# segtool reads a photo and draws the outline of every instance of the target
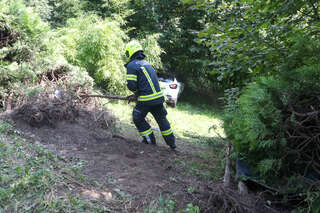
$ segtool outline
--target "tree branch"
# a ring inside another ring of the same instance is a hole
[[[80,95],[81,98],[96,97],[100,98],[104,98],[118,100],[129,100],[128,97],[119,96],[111,95]]]

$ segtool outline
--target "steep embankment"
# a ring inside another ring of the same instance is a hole
[[[52,177],[63,176],[57,180],[61,184],[52,184],[52,190],[44,190],[38,200],[31,199],[22,196],[15,198],[23,202],[39,202],[47,196],[69,195],[82,201],[91,203],[98,202],[98,209],[104,206],[112,212],[135,212],[151,208],[157,208],[159,197],[172,203],[172,208],[185,208],[188,203],[196,204],[205,208],[205,196],[208,184],[203,178],[195,176],[188,172],[186,167],[176,162],[201,160],[199,156],[190,153],[186,153],[182,150],[175,152],[163,146],[156,146],[146,145],[114,133],[113,126],[115,120],[107,111],[97,110],[86,110],[80,107],[65,96],[65,99],[50,98],[48,95],[42,98],[25,104],[8,114],[2,116],[2,120],[6,120],[12,124],[12,130],[2,133],[2,143],[4,147],[15,142],[9,142],[8,137],[19,137],[32,153],[32,147],[41,147],[45,156],[49,155],[56,159],[49,166]],[[51,207],[39,203],[27,208],[38,212],[40,207],[49,211]],[[59,159],[64,159],[60,162],[64,164],[63,170],[69,171],[77,170],[77,174],[69,176],[64,175]],[[14,204],[7,200],[10,204],[3,207],[10,211],[14,208]],[[18,206],[18,210],[25,210],[26,205]],[[27,193],[29,189],[20,189],[23,194]],[[17,181],[13,176],[10,183]],[[4,190],[10,190],[4,186]],[[15,164],[12,168],[17,168]],[[38,190],[34,190],[35,195]],[[12,147],[12,151],[16,148]]]

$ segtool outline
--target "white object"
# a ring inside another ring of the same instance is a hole
[[[176,106],[178,99],[183,90],[183,85],[182,83],[177,81],[177,79],[173,76],[163,76],[165,77],[161,77],[157,78],[159,79],[160,88],[163,92],[166,98],[166,102],[170,105],[174,107]]]
[[[61,91],[57,90],[55,90],[55,97],[60,99],[61,97]]]

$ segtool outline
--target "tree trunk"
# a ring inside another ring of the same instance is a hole
[[[224,187],[230,187],[231,183],[231,179],[230,168],[231,164],[230,159],[230,153],[231,145],[230,141],[227,140],[226,147],[226,161],[224,177],[223,181]]]

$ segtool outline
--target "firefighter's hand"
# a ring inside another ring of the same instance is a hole
[[[128,102],[128,103],[133,102],[137,102],[138,97],[134,94],[132,95],[127,96]]]

